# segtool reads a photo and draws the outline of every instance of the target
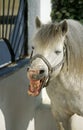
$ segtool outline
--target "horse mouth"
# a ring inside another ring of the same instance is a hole
[[[45,78],[44,76],[39,76],[37,71],[32,71],[34,72],[30,71],[28,75],[29,81],[30,82],[28,90],[28,95],[33,96],[38,96],[40,93],[43,86],[43,85]],[[39,78],[40,77],[42,78]]]

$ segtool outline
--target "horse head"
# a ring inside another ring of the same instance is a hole
[[[64,63],[64,49],[65,37],[68,30],[68,26],[66,20],[63,21],[59,23],[54,23],[42,24],[38,17],[36,19],[36,25],[37,31],[34,37],[33,42],[33,49],[31,55],[29,68],[28,66],[28,77],[30,81],[30,84],[28,92],[30,95],[35,96],[39,95],[40,92],[42,88],[43,87],[47,86],[50,80],[59,74],[61,70]]]

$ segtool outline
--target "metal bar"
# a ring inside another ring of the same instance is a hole
[[[21,49],[19,58],[20,56],[21,58],[21,54],[23,53],[24,50],[24,56],[27,56],[28,54],[28,44],[27,46],[28,37],[27,24],[27,15],[28,7],[27,9],[28,5],[27,0],[24,0],[24,6],[25,4],[24,9],[24,23],[23,27],[24,31],[24,39]],[[21,37],[18,42],[19,44],[21,40]],[[18,48],[17,49],[18,51]]]
[[[4,38],[4,16],[5,10],[4,12],[5,6],[5,0],[3,0],[3,4],[2,8],[3,18],[2,31],[2,38]]]
[[[18,36],[20,29],[23,17],[22,14],[20,20],[20,21],[18,25],[17,31],[16,32],[16,36],[14,41],[13,44],[14,45],[13,48],[13,50],[17,43]]]
[[[24,33],[23,31],[24,29],[24,25],[21,32],[21,34],[17,43],[17,46],[14,52],[15,52],[15,56],[16,55],[19,47],[20,42]],[[22,47],[21,46],[21,48],[22,48]]]
[[[13,20],[14,8],[15,4],[15,0],[13,0],[12,8],[12,12],[11,16],[12,16],[10,27],[9,37],[9,41],[10,39],[11,33]]]
[[[22,45],[19,57],[21,57],[22,54],[24,50],[24,42],[23,45]]]
[[[15,55],[13,50],[10,44],[9,40],[8,40],[5,38],[2,39],[5,41],[5,42],[11,55],[11,61],[14,62],[15,62]]]
[[[1,0],[0,3],[0,17],[1,15],[1,9],[2,5],[1,4]],[[1,37],[1,24],[0,26],[0,39]]]
[[[10,4],[10,0],[8,1],[8,5],[7,18],[6,19],[7,19],[7,23],[4,24],[6,24],[5,38],[7,38],[8,25],[10,20],[9,21],[9,16]],[[5,23],[6,21],[5,19]]]
[[[12,24],[15,24],[15,20],[17,16],[15,15],[14,15],[12,19],[12,17],[13,16],[4,16],[4,20],[2,15],[1,17],[0,15],[0,24],[3,24],[4,21],[4,24],[9,25],[7,24],[11,24],[11,18],[12,20],[13,18],[12,22]]]
[[[24,15],[24,6],[22,6],[23,8],[22,10],[20,21],[18,25],[18,28],[17,28],[16,35],[15,35],[15,40],[13,41],[13,50],[15,45],[16,46],[17,38],[18,38],[18,33],[19,33],[20,27],[22,22],[22,19]],[[21,7],[21,4],[20,7]],[[22,4],[22,3],[21,3]]]
[[[12,46],[13,46],[13,42],[15,37],[15,27],[17,26],[17,22],[19,14],[20,7],[21,3],[21,0],[20,0],[19,5],[19,6],[16,19],[15,20],[15,24],[14,22],[15,26],[13,31],[13,35],[11,39]]]
[[[24,12],[24,55],[28,55],[28,27],[27,26],[28,16],[27,11],[28,13],[28,1],[26,0],[24,0],[25,7]]]
[[[24,6],[25,4],[24,11],[24,40],[23,44],[21,48],[20,55],[19,57],[21,57],[21,55],[23,52],[24,50],[24,56],[28,55],[28,46],[27,45],[28,37],[27,24],[27,18],[28,20],[27,14],[28,8],[27,10],[28,5],[27,0],[24,0]]]

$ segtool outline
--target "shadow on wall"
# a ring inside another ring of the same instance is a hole
[[[36,111],[35,118],[35,130],[56,130],[55,120],[51,112],[51,110],[50,106],[45,104],[41,104],[37,109]]]

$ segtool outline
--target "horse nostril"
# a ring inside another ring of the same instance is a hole
[[[46,71],[42,69],[41,69],[39,73],[40,74],[42,74]]]

